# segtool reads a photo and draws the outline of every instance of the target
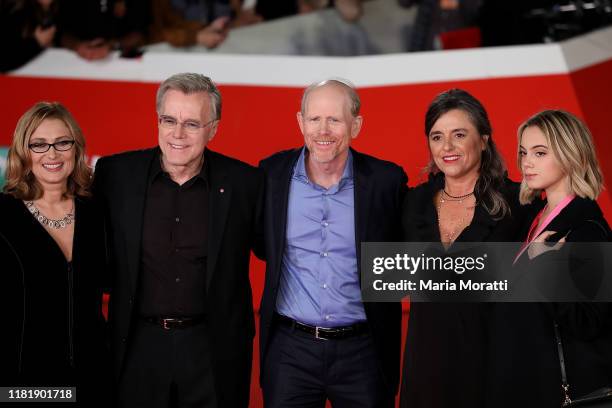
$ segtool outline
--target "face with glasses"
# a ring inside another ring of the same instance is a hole
[[[32,172],[39,183],[44,187],[65,184],[72,173],[75,165],[75,158],[74,139],[65,123],[59,119],[44,119],[32,134],[28,142],[31,161]]]
[[[204,150],[207,144],[215,135],[218,123],[212,114],[211,97],[205,92],[186,94],[180,91],[171,89],[165,95],[158,116],[158,138],[160,148],[162,152],[162,160],[165,170],[172,174],[176,172],[187,173],[193,176],[199,171]]]

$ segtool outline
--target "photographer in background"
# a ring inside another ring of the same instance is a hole
[[[6,72],[19,68],[34,58],[44,49],[54,44],[56,35],[55,19],[58,6],[54,0],[0,0],[0,34],[5,50],[0,61],[0,72]]]
[[[399,5],[405,8],[409,8],[414,6],[418,6],[417,16],[412,34],[410,38],[408,52],[424,51],[445,48],[440,36],[444,33],[452,32],[475,26],[478,19],[482,0],[398,0]]]
[[[217,47],[227,38],[232,10],[230,2],[226,0],[212,0],[203,2],[190,0],[153,0],[152,5],[152,17],[149,42],[153,43],[160,42],[167,42],[176,47],[199,45],[211,49]]]
[[[59,0],[59,15],[61,30],[59,40],[62,47],[74,50],[80,57],[89,60],[97,60],[105,58],[116,45],[121,51],[122,57],[131,57],[137,55],[138,48],[144,44],[150,15],[149,2],[145,0]]]

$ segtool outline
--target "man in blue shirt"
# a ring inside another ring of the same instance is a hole
[[[296,116],[304,139],[304,147],[275,154],[259,163],[266,173],[265,224],[265,251],[267,270],[261,309],[261,381],[266,407],[323,407],[328,398],[334,407],[393,407],[399,376],[401,321],[401,304],[362,302],[359,275],[360,243],[370,241],[396,241],[401,239],[400,224],[401,206],[406,190],[407,176],[400,166],[359,153],[350,148],[351,141],[359,135],[363,120],[359,113],[361,100],[354,88],[345,81],[335,79],[313,84],[304,91],[301,110]]]

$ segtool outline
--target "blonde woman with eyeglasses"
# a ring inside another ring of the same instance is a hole
[[[76,397],[77,403],[70,406],[104,406],[110,403],[110,391],[105,386],[110,376],[104,319],[102,313],[102,290],[104,281],[105,253],[104,222],[90,198],[91,169],[86,165],[84,136],[72,115],[59,103],[39,102],[27,111],[18,122],[9,151],[4,193],[0,195],[0,212],[4,220],[0,223],[0,260],[2,264],[0,308],[3,314],[2,323],[1,371],[2,386],[27,386],[76,387],[76,391],[62,391],[54,396],[61,401]]]

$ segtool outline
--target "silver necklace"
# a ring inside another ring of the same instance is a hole
[[[468,223],[466,223],[466,214],[464,213],[459,218],[458,222],[453,229],[449,232],[444,233],[444,235],[447,240],[446,242],[453,242],[454,238],[458,236],[461,231],[467,227]],[[442,233],[442,219],[441,221],[442,204],[446,202],[458,202],[461,204],[463,204],[464,199],[472,195],[474,193],[471,193],[457,200],[452,200],[444,199],[441,193],[438,204],[436,207],[438,215],[438,226],[441,233]],[[466,212],[475,207],[463,207]],[[444,190],[443,192],[445,195],[446,193]]]
[[[75,218],[73,212],[74,212],[74,208],[69,212],[61,219],[50,219],[41,213],[39,209],[35,206],[33,201],[24,201],[25,205],[37,221],[44,226],[54,229],[61,229],[65,228],[73,222]]]

